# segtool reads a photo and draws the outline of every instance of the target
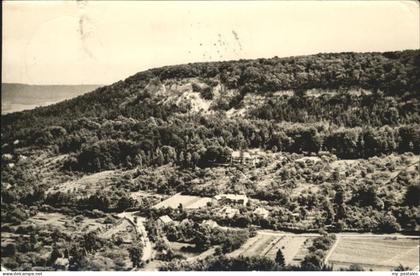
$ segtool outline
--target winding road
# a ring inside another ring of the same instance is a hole
[[[143,250],[142,261],[145,262],[146,260],[150,260],[153,256],[153,252],[152,245],[149,239],[145,228],[143,223],[145,220],[145,218],[135,215],[136,212],[123,212],[118,214],[119,217],[127,219],[131,221],[137,228],[138,233],[142,233],[141,238],[144,246]],[[137,218],[137,223],[135,223],[135,218]]]

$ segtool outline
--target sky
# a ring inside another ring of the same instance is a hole
[[[3,1],[2,81],[33,84],[110,84],[141,71],[162,66],[195,62],[280,57],[331,52],[353,51],[357,52],[388,51],[420,48],[420,9],[417,1],[351,1],[214,1],[185,2],[177,1],[166,2],[162,1],[121,2],[105,1],[92,2],[88,1],[45,2]]]

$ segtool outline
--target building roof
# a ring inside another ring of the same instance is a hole
[[[219,194],[221,195],[216,195],[215,198],[216,200],[220,200],[225,198],[228,199],[235,201],[243,200],[247,200],[247,196],[246,195],[234,194]]]
[[[239,213],[239,210],[231,207],[230,206],[226,206],[224,207],[219,211],[222,213],[227,216],[231,218],[235,215]]]
[[[6,161],[9,161],[13,159],[13,155],[8,153],[2,155],[2,159]]]
[[[62,266],[64,267],[68,265],[69,264],[69,260],[66,258],[59,258],[55,261],[55,265]]]
[[[24,155],[19,155],[18,158],[20,160],[25,160],[28,158]]]
[[[181,223],[182,224],[187,224],[192,222],[192,221],[186,218],[182,220]]]
[[[251,157],[250,153],[249,152],[241,151],[233,151],[231,155],[232,158],[241,158],[250,159]]]
[[[259,207],[255,209],[253,213],[259,215],[268,215],[269,213],[269,211],[264,208],[260,207]]]
[[[10,183],[2,183],[1,185],[3,189],[7,190],[13,187],[12,186]]]
[[[202,223],[202,224],[207,225],[213,228],[216,227],[218,227],[219,226],[217,222],[212,220],[204,220]]]
[[[174,221],[168,216],[166,215],[159,217],[159,220],[163,222],[164,223],[169,223]]]

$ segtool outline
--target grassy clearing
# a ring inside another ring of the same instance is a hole
[[[70,217],[60,213],[47,213],[39,212],[34,216],[28,219],[26,223],[32,223],[38,226],[44,227],[49,226],[62,230],[66,230],[66,223],[72,219]]]
[[[212,199],[208,197],[189,196],[177,194],[153,206],[153,208],[159,209],[162,208],[166,208],[170,207],[175,209],[178,208],[179,204],[182,204],[183,208],[190,209],[195,209],[208,206],[207,205],[207,203],[212,201]]]
[[[92,194],[106,186],[107,184],[116,173],[113,169],[108,171],[104,171],[86,176],[83,177],[77,180],[60,183],[50,188],[46,193],[59,192],[57,191],[64,192],[73,192],[77,191],[85,195]]]
[[[373,237],[342,237],[329,258],[328,263],[334,266],[334,269],[347,268],[352,264],[359,264],[365,269],[380,270],[380,271],[392,269],[400,264],[413,268],[418,266],[419,258],[419,238],[395,238]]]
[[[34,216],[28,219],[24,224],[34,224],[43,228],[47,227],[53,229],[55,228],[68,234],[73,234],[77,233],[81,234],[97,230],[102,230],[104,227],[104,219],[102,218],[94,219],[81,216],[72,217],[64,214],[58,213],[49,213],[39,212]]]

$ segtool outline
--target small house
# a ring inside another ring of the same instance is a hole
[[[300,218],[301,214],[297,212],[293,212],[295,213],[292,213],[292,217],[296,218]]]
[[[13,155],[8,153],[2,155],[2,160],[5,161],[9,161],[13,160]]]
[[[59,258],[55,261],[54,266],[54,268],[58,270],[68,270],[69,262],[70,261],[66,258]]]
[[[255,158],[248,152],[241,150],[239,151],[233,151],[231,155],[231,163],[249,164],[254,165],[255,165]]]
[[[24,155],[18,155],[18,161],[23,161],[27,160],[27,157]]]
[[[186,218],[184,219],[179,223],[182,225],[189,224],[193,224],[193,221],[189,219]]]
[[[224,207],[220,210],[220,214],[221,214],[226,218],[230,218],[230,219],[234,217],[235,215],[239,214],[239,210],[231,207],[230,206],[226,206]]]
[[[264,208],[260,207],[256,208],[258,209],[255,209],[253,213],[258,216],[262,218],[266,218],[268,217],[270,212]]]
[[[230,204],[240,204],[244,206],[248,203],[248,199],[246,195],[232,194],[219,194],[221,195],[216,195],[215,198],[218,202],[224,202]]]
[[[1,185],[3,190],[7,190],[13,187],[10,183],[2,183]]]
[[[172,223],[173,221],[169,216],[165,215],[160,217],[159,216],[158,221],[159,223],[166,224]]]
[[[214,228],[219,227],[218,223],[212,220],[204,220],[202,223],[202,224],[210,227],[210,228]]]

